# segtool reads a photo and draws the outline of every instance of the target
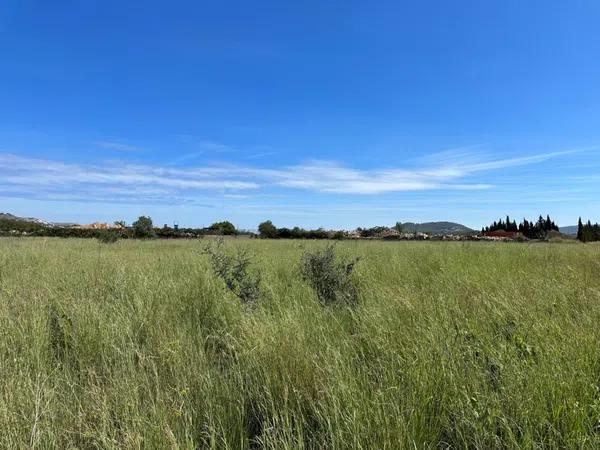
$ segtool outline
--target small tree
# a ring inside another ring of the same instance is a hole
[[[320,302],[323,306],[336,305],[354,305],[357,300],[357,290],[351,277],[354,267],[358,260],[342,261],[336,256],[333,244],[320,251],[305,253],[302,257],[300,267],[300,271],[303,279],[309,282],[315,291]]]
[[[205,253],[209,255],[214,273],[224,282],[227,289],[235,295],[245,304],[249,306],[254,306],[261,295],[260,284],[260,278],[257,273],[250,271],[250,265],[252,257],[248,253],[246,249],[238,248],[237,253],[227,252],[224,245],[223,238],[219,238],[216,243],[206,245],[205,249]]]
[[[402,234],[404,229],[404,228],[401,222],[396,222],[394,229],[400,234]]]
[[[222,235],[232,235],[236,234],[236,229],[234,225],[230,222],[228,221],[221,221],[223,222],[219,222],[213,223],[210,227],[210,229],[217,232]]]
[[[269,219],[268,221],[262,222],[258,227],[259,234],[261,238],[276,238],[277,236],[277,229]]]
[[[147,239],[148,238],[154,238],[155,236],[152,220],[149,216],[140,216],[132,225],[135,238]]]

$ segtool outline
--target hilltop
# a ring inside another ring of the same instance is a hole
[[[414,223],[412,222],[402,223],[403,231],[406,232],[417,232],[438,235],[445,234],[443,235],[458,234],[475,234],[477,231],[458,223],[442,221],[438,222]]]
[[[45,220],[37,218],[29,217],[22,217],[16,216],[10,213],[0,212],[0,221],[5,221],[20,222],[30,224],[35,224],[40,226],[49,227],[72,227],[79,225],[76,223],[70,223],[49,222]]]
[[[573,225],[575,226],[571,226],[559,227],[561,233],[566,235],[573,236],[577,235],[578,227],[577,225]]]
[[[40,219],[34,218],[27,218],[19,217],[9,213],[1,212],[0,213],[0,220],[8,220],[12,221],[29,222],[44,225],[48,224],[49,223],[45,221]]]

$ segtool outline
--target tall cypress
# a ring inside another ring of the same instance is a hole
[[[583,225],[581,217],[579,217],[578,223],[577,236],[577,240],[582,241],[583,239]]]

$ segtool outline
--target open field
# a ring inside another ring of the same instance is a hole
[[[0,238],[0,448],[274,448],[600,448],[600,246],[592,244],[517,244],[405,242],[341,242],[336,247],[339,254],[361,257],[354,275],[360,294],[358,305],[352,309],[322,307],[309,285],[300,278],[297,265],[304,250],[326,246],[326,242],[229,240],[226,246],[247,246],[254,255],[253,266],[261,270],[263,295],[254,311],[244,307],[212,272],[201,241],[123,241],[107,246],[94,240],[22,239]]]

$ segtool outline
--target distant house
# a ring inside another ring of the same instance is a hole
[[[481,236],[495,238],[516,239],[524,236],[523,235],[522,233],[517,231],[512,231],[499,230],[495,231],[491,231],[483,232]]]
[[[86,229],[106,230],[109,229],[119,229],[123,227],[120,225],[104,223],[99,222],[95,222],[95,223],[84,225],[80,225],[75,228]]]

